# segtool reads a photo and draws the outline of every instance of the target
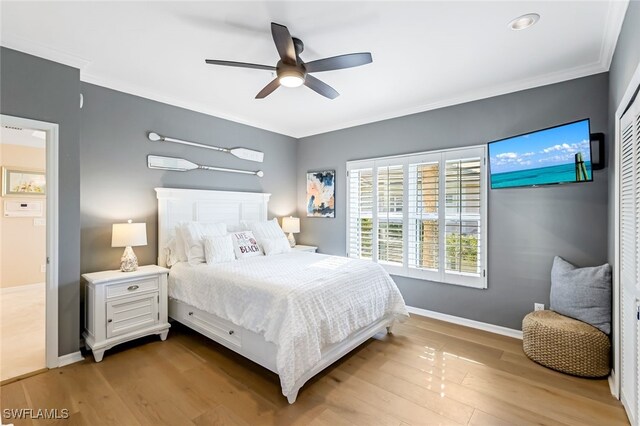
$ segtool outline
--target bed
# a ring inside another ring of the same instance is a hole
[[[407,319],[408,315],[402,296],[388,274],[378,265],[368,261],[297,251],[272,256],[260,256],[212,265],[179,263],[171,267],[169,278],[169,317],[219,343],[279,375],[283,394],[291,404],[295,402],[300,388],[312,377],[374,335],[384,331],[390,332],[394,321]],[[179,222],[194,221],[209,223],[223,222],[230,226],[239,225],[241,221],[266,221],[270,194],[161,188],[157,188],[158,208],[158,264],[166,267],[165,248]]]

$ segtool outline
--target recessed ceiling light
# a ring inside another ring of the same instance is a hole
[[[540,19],[540,15],[535,13],[529,13],[531,14],[526,14],[518,17],[514,19],[509,23],[509,27],[513,30],[517,31],[525,29],[530,27],[536,23]]]

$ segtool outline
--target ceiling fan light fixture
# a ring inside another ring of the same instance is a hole
[[[304,84],[305,80],[305,74],[295,69],[289,69],[289,70],[278,72],[278,79],[281,85],[285,87],[298,87]]]
[[[510,28],[515,31],[523,30],[532,26],[540,20],[540,15],[536,13],[530,13],[518,17],[512,20],[509,24]]]

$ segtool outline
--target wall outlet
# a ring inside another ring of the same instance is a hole
[[[542,303],[534,303],[534,310],[537,311],[543,310],[545,309],[545,305]]]
[[[40,272],[42,273],[46,273],[46,264],[42,264],[40,268]]]

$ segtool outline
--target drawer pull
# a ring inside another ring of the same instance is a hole
[[[234,333],[234,330],[229,330],[228,334],[231,335],[235,334]]]
[[[128,291],[134,291],[138,289],[140,287],[137,285],[132,285],[127,288]]]
[[[188,312],[189,317],[190,316],[193,316],[193,312]]]
[[[112,323],[113,320],[112,319],[108,319],[107,321],[108,323]]]

